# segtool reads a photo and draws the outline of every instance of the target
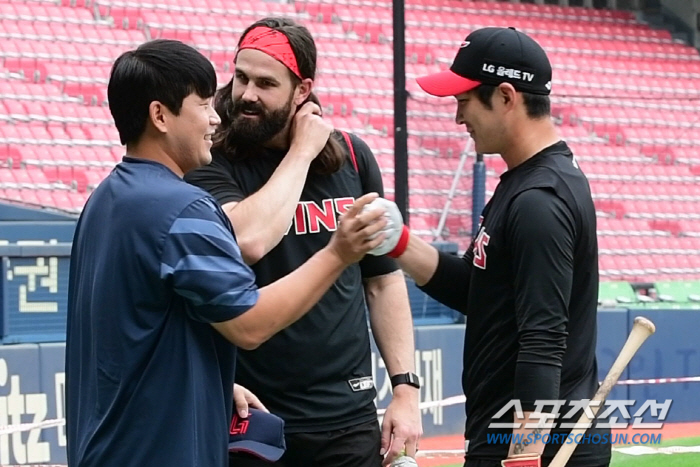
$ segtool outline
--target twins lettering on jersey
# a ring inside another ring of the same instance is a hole
[[[323,230],[332,232],[337,230],[337,224],[338,216],[343,213],[352,206],[355,200],[353,197],[323,199],[320,205],[314,201],[302,201],[298,203],[294,217],[285,234],[288,234],[294,225],[294,233],[298,235],[313,233],[319,233]]]
[[[481,215],[479,225],[479,233],[474,241],[473,250],[473,265],[485,271],[487,262],[487,256],[485,248],[490,243],[490,236],[482,225],[483,223],[483,217]]]

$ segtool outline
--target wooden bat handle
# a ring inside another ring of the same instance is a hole
[[[634,355],[649,336],[655,332],[655,325],[649,320],[643,317],[636,317],[631,331],[623,347],[598,390],[595,394],[592,400],[593,404],[589,403],[590,412],[595,416],[612,389],[616,384],[621,374],[627,366]],[[549,467],[564,467],[577,447],[577,442],[563,443],[551,463]],[[582,434],[587,430],[586,426],[592,421],[588,414],[589,410],[585,410],[576,423],[585,427],[572,429],[570,436],[567,440]]]

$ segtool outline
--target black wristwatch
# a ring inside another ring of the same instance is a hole
[[[407,384],[416,388],[420,388],[420,379],[416,374],[412,373],[404,373],[395,375],[390,378],[392,386],[392,388],[398,385],[403,384]]]

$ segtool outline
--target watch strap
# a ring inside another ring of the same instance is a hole
[[[392,388],[398,385],[403,384],[407,384],[416,388],[420,388],[420,380],[418,376],[414,373],[408,372],[410,373],[403,373],[395,375],[390,378],[392,386]]]

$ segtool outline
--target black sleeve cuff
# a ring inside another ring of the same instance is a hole
[[[418,288],[436,300],[449,307],[461,313],[466,314],[469,280],[471,271],[471,267],[466,259],[445,252],[439,251],[439,258],[437,267],[435,272],[431,279],[424,285]]]
[[[378,256],[366,255],[359,263],[361,274],[363,279],[367,279],[391,273],[400,269],[397,262],[393,259],[387,256]]]

